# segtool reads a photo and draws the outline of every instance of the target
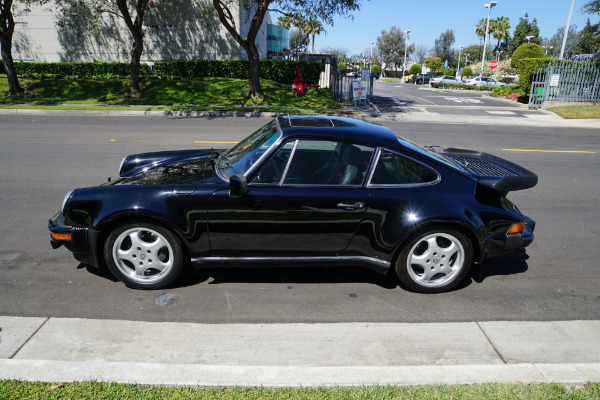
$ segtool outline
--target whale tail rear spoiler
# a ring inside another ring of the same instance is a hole
[[[478,183],[504,195],[510,191],[522,190],[534,187],[538,181],[538,176],[534,173],[520,166],[502,158],[487,153],[461,149],[449,148],[441,151],[440,153],[461,165],[472,175],[477,179]]]

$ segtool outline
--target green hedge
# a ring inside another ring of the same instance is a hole
[[[14,62],[15,68],[18,77],[25,78],[33,78],[78,79],[109,79],[128,78],[130,75],[130,63],[121,63],[113,62],[109,63],[99,62],[60,62],[56,63],[40,62]],[[147,64],[141,64],[140,73],[141,77],[147,76],[149,72]],[[4,72],[4,65],[0,63],[0,71]]]
[[[168,79],[193,79],[205,77],[216,77],[240,79],[248,79],[249,64],[248,60],[194,60],[184,61],[178,61],[156,62],[153,68],[153,73],[157,78]],[[296,74],[296,67],[303,68],[302,75],[305,81],[309,83],[318,83],[321,71],[321,62],[292,61],[260,59],[260,78],[285,83],[292,82]]]
[[[89,79],[124,79],[130,77],[130,63],[76,62],[61,62],[57,63],[35,62],[15,62],[15,69],[18,76],[24,78]],[[178,61],[156,62],[151,72],[147,64],[141,64],[140,77],[147,77],[152,76],[162,79],[195,79],[209,77],[215,77],[241,79],[248,79],[248,60],[193,60],[189,61]],[[296,74],[296,67],[303,67],[302,76],[307,83],[319,83],[322,63],[318,62],[292,61],[262,59],[260,63],[260,77],[266,79],[284,83],[292,82]],[[4,65],[0,62],[0,73],[4,73]]]

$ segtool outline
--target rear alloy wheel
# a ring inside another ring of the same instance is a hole
[[[396,272],[402,283],[412,291],[424,293],[438,293],[446,291],[458,284],[466,275],[471,265],[472,255],[472,244],[462,233],[452,230],[437,229],[428,231],[414,237],[401,252],[396,263]]]
[[[107,238],[104,248],[104,257],[111,272],[128,286],[140,289],[160,289],[172,283],[181,273],[183,266],[183,250],[179,240],[172,232],[161,227],[146,223],[139,222],[123,225],[115,229]]]

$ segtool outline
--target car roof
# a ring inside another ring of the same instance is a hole
[[[283,139],[293,136],[313,137],[318,138],[331,138],[344,139],[362,142],[369,142],[377,145],[389,147],[399,147],[400,143],[393,131],[386,127],[356,119],[335,116],[319,115],[282,115],[277,117],[277,122],[282,131]]]

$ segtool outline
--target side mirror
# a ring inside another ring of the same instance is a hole
[[[246,179],[244,175],[240,174],[237,174],[230,177],[230,194],[229,194],[231,198],[237,198],[246,196],[248,192],[248,184]]]

